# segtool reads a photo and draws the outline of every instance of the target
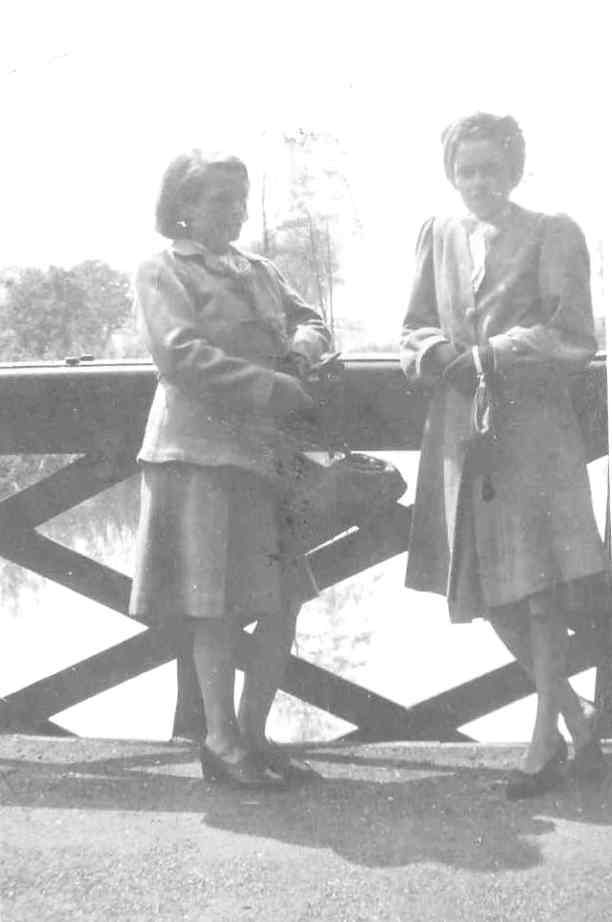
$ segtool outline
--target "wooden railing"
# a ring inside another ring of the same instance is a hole
[[[130,578],[41,534],[38,528],[49,520],[137,472],[136,456],[155,383],[155,371],[149,362],[83,362],[70,366],[61,363],[0,366],[0,455],[54,454],[79,455],[60,470],[0,502],[0,556],[126,615]],[[370,740],[389,739],[466,740],[459,727],[528,694],[534,689],[515,662],[407,708],[301,659],[292,656],[282,689],[355,725],[358,738]],[[0,721],[4,728],[43,732],[61,732],[51,719],[60,711],[163,663],[179,659],[179,695],[174,733],[193,735],[201,730],[202,715],[183,637],[173,628],[147,630],[92,657],[8,695],[2,702]],[[384,356],[348,357],[344,363],[343,386],[335,389],[324,411],[337,442],[344,441],[356,450],[418,451],[426,409],[426,397],[417,391],[409,392],[396,359]],[[412,509],[396,503],[365,525],[313,549],[308,557],[319,587],[325,588],[406,550]],[[590,460],[607,454],[605,356],[598,356],[586,374],[575,379],[573,393]],[[585,630],[571,638],[568,674],[601,665],[601,677],[610,674],[609,629],[610,611],[591,612]],[[243,663],[249,656],[249,635],[245,633],[239,655]],[[601,700],[609,697],[608,678],[598,684]]]

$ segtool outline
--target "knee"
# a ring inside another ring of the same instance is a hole
[[[537,593],[529,597],[528,601],[529,609],[529,613],[532,618],[540,620],[547,620],[554,615],[554,599],[550,592],[545,591]]]

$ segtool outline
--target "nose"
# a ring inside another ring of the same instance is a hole
[[[246,202],[239,201],[233,203],[231,211],[231,216],[233,220],[238,220],[245,221],[247,217],[247,207]]]
[[[476,170],[473,177],[473,186],[477,189],[482,190],[487,188],[490,184],[490,179],[488,175],[483,171]]]

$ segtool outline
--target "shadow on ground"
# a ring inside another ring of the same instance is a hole
[[[477,871],[525,869],[542,862],[538,838],[549,833],[561,822],[612,826],[612,778],[582,791],[569,780],[563,789],[536,800],[511,804],[504,799],[504,779],[518,752],[507,747],[448,746],[397,744],[339,747],[315,747],[300,750],[321,774],[320,780],[282,793],[238,792],[201,782],[196,750],[187,744],[113,743],[106,741],[32,741],[21,738],[18,746],[5,745],[6,739],[0,739],[0,773],[3,807],[92,811],[142,811],[201,814],[203,824],[213,828],[310,848],[331,850],[353,864],[374,868],[395,867],[431,861]]]

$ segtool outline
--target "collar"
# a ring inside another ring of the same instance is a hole
[[[218,273],[243,276],[249,273],[255,260],[232,245],[230,245],[225,253],[218,255],[199,242],[191,239],[180,238],[171,242],[171,249],[175,254],[186,257],[199,257],[211,271]]]
[[[180,255],[187,256],[202,255],[204,256],[211,255],[211,251],[203,245],[194,240],[183,238],[176,239],[171,242],[171,247],[174,252]]]

